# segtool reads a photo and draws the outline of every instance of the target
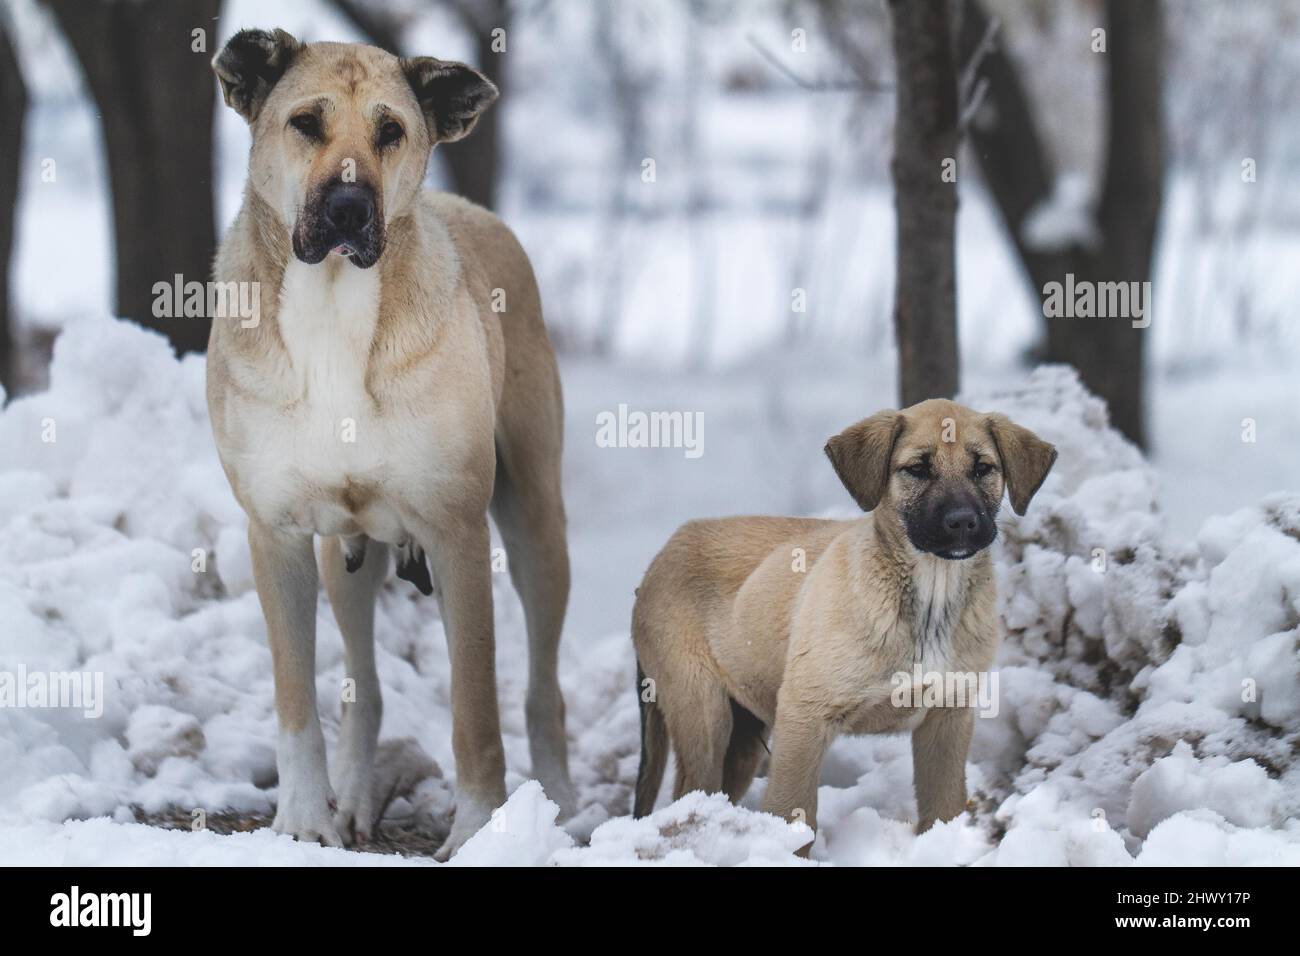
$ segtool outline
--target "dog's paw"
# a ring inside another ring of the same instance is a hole
[[[481,802],[464,798],[458,795],[451,832],[444,843],[435,854],[435,861],[446,862],[452,858],[465,842],[491,820],[492,808]]]
[[[289,734],[282,729],[277,756],[279,787],[276,812],[272,827],[276,832],[285,833],[305,842],[316,842],[327,846],[342,847],[342,841],[333,821],[334,794],[330,786],[324,754],[324,743],[318,724],[297,734]]]
[[[294,805],[294,801],[286,801],[282,799],[271,827],[277,832],[287,834],[302,842],[318,843],[325,846],[342,848],[344,844],[330,811],[328,802],[324,800],[319,801],[319,806]]]
[[[341,804],[339,810],[335,813],[333,823],[345,846],[352,848],[365,847],[370,841],[373,831],[373,817],[368,807],[355,807]]]
[[[369,775],[353,774],[340,786],[338,804],[332,821],[347,847],[365,846],[371,839],[376,821]]]

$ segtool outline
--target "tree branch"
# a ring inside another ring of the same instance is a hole
[[[989,36],[995,28],[979,0],[966,0],[958,40],[959,58],[975,67],[970,72],[971,81],[985,85],[984,103],[991,109],[974,112],[967,130],[986,182],[1016,248],[1036,284],[1041,286],[1040,278],[1051,271],[1058,256],[1041,253],[1026,244],[1021,233],[1028,214],[1053,194],[1054,177],[1034,120],[1032,108],[1015,66],[1002,44]]]
[[[798,74],[786,64],[768,47],[764,44],[752,33],[748,33],[745,38],[763,58],[779,72],[798,86],[812,92],[837,92],[841,91],[876,92],[892,89],[890,85],[860,79],[841,81],[810,80]]]

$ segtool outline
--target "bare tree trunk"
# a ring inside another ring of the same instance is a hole
[[[27,101],[27,94],[20,67],[6,30],[0,24],[0,129],[5,133],[0,138],[0,386],[11,396],[16,389],[19,366],[11,317],[9,288],[10,264],[16,220],[16,202],[21,179],[22,137]]]
[[[1025,242],[1023,227],[1032,209],[1052,196],[1054,179],[1033,119],[1032,109],[1014,65],[1003,49],[994,46],[981,61],[978,74],[988,84],[985,111],[970,127],[972,142],[991,192],[1030,279],[1038,292],[1073,273],[1076,282],[1149,282],[1160,207],[1165,159],[1161,81],[1163,45],[1161,8],[1157,0],[1107,0],[1107,72],[1108,137],[1104,183],[1096,218],[1101,241],[1093,247],[1078,242],[1060,249],[1040,250]],[[1093,318],[1047,317],[1046,359],[1074,365],[1086,385],[1108,403],[1112,424],[1141,447],[1146,441],[1143,401],[1145,331],[1124,317]],[[988,26],[988,17],[977,0],[967,0],[959,45],[964,58],[972,55]]]
[[[609,187],[599,247],[604,263],[599,272],[602,277],[596,327],[591,339],[591,350],[597,354],[606,354],[614,350],[622,317],[625,279],[625,246],[631,210],[627,188],[644,156],[644,90],[642,82],[630,67],[619,42],[619,0],[599,0],[593,12],[593,39],[596,54],[604,64],[614,103],[618,129],[618,145],[609,179]]]
[[[489,209],[496,207],[501,164],[500,131],[502,112],[499,106],[482,114],[472,134],[464,139],[438,148],[448,166],[457,193]],[[475,66],[504,93],[506,78],[504,59],[506,54],[493,50],[493,29],[507,29],[509,13],[505,0],[491,0],[478,5],[478,13],[464,16],[467,27],[473,33],[476,55]]]
[[[1165,159],[1162,99],[1163,21],[1158,0],[1108,0],[1108,137],[1106,171],[1097,218],[1103,240],[1101,261],[1103,280],[1145,283],[1151,279],[1155,240],[1161,207]],[[1113,424],[1140,446],[1146,443],[1143,408],[1144,352],[1148,331],[1120,318],[1087,321],[1097,344],[1086,368],[1110,406]],[[1064,334],[1058,332],[1054,343],[1049,336],[1049,355],[1064,355],[1080,334],[1077,319]]]
[[[112,188],[117,269],[116,312],[164,334],[179,353],[205,350],[208,336],[208,318],[155,318],[153,284],[182,275],[185,281],[207,281],[215,248],[213,185],[213,126],[215,89],[209,65],[212,50],[193,51],[192,30],[203,28],[211,38],[221,0],[137,0],[127,3],[98,0],[47,0],[78,58],[100,114]]]
[[[704,88],[702,36],[706,28],[703,19],[705,8],[701,0],[689,0],[688,9],[686,63],[681,92],[681,108],[682,166],[689,183],[683,206],[687,237],[690,248],[691,302],[691,332],[687,360],[696,369],[707,368],[711,357],[716,330],[715,305],[717,262],[713,230],[707,214],[710,197],[709,170],[699,130]]]
[[[895,323],[900,365],[900,401],[903,407],[934,397],[952,397],[957,392],[959,377],[955,284],[956,183],[942,178],[945,160],[955,161],[958,142],[958,88],[947,2],[889,1],[896,72],[895,154],[892,164],[897,210],[897,264]]]

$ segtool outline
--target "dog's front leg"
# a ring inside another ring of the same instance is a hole
[[[425,547],[433,563],[451,661],[452,744],[457,776],[456,809],[451,833],[436,857],[446,861],[468,838],[489,821],[492,811],[505,801],[504,756],[500,730],[495,673],[493,615],[489,533],[485,514],[454,527],[437,529],[432,542]]]
[[[815,837],[818,787],[823,759],[832,737],[830,723],[820,715],[805,712],[793,706],[783,706],[779,700],[773,735],[771,766],[763,807],[764,811],[783,817],[793,825],[808,827],[808,842],[799,851],[799,855],[807,857]]]
[[[944,707],[930,710],[920,725],[913,731],[912,740],[915,791],[919,815],[917,833],[926,832],[937,820],[950,821],[965,810],[967,799],[965,768],[973,728],[974,710],[968,707]]]
[[[278,806],[272,828],[304,840],[318,841],[331,846],[343,846],[328,806],[332,800],[327,772],[325,746],[317,709],[315,682],[315,621],[318,581],[312,537],[251,522],[249,536],[255,583],[264,613],[272,656],[279,733],[277,760],[279,779]]]
[[[346,674],[353,684],[344,695],[337,753],[332,765],[335,792],[338,802],[334,823],[349,846],[368,843],[381,809],[373,788],[377,745],[382,718],[382,694],[375,661],[374,638],[374,612],[376,595],[388,570],[388,550],[382,543],[362,539],[360,564],[348,560],[341,538],[325,539],[321,551],[321,569],[329,598],[344,641]]]

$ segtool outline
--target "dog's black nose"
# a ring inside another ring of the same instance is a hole
[[[963,537],[977,530],[978,524],[978,515],[973,508],[963,506],[951,509],[944,514],[943,523],[945,530],[954,535]]]
[[[370,224],[375,212],[375,204],[370,190],[355,183],[344,183],[334,187],[327,198],[325,208],[326,218],[331,226],[346,235],[356,234]]]

